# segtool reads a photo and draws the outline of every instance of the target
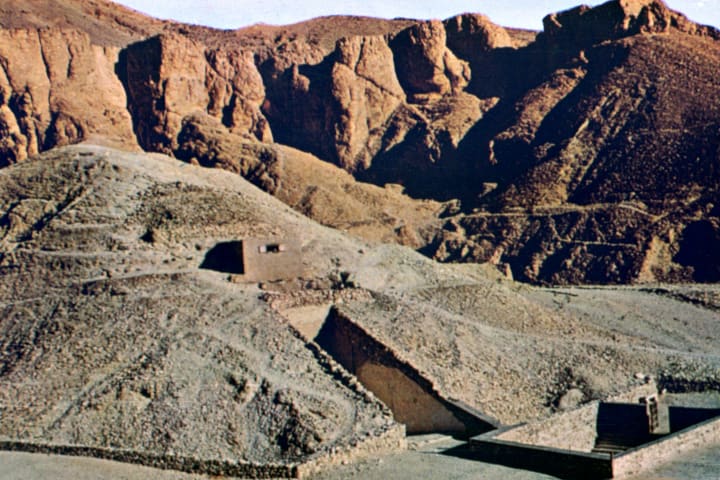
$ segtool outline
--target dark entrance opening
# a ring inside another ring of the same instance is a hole
[[[261,253],[269,253],[267,254],[279,253],[283,252],[286,250],[283,245],[279,244],[267,244],[267,245],[259,247],[260,254]]]
[[[225,273],[236,274],[245,274],[243,255],[243,241],[231,241],[220,243],[208,251],[200,267],[201,268]]]

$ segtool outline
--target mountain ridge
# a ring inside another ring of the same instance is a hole
[[[301,150],[350,172],[361,182],[403,185],[408,206],[420,198],[451,203],[441,212],[458,216],[421,248],[439,261],[497,261],[521,280],[540,283],[619,282],[683,279],[714,280],[720,260],[712,256],[709,270],[682,253],[682,244],[693,244],[694,220],[687,213],[699,188],[707,199],[700,216],[710,239],[716,237],[713,183],[717,176],[717,137],[712,133],[717,117],[714,103],[705,100],[714,89],[714,64],[720,63],[717,28],[699,25],[655,0],[612,0],[594,8],[579,7],[545,17],[545,29],[531,42],[526,33],[501,28],[479,14],[463,14],[443,21],[389,20],[333,16],[283,27],[252,26],[230,32],[139,17],[133,11],[112,46],[95,32],[99,21],[111,28],[118,10],[105,1],[91,4],[100,12],[85,25],[71,14],[63,25],[87,30],[58,37],[41,33],[28,70],[17,55],[13,35],[32,39],[32,30],[3,30],[7,40],[0,83],[0,164],[9,164],[54,146],[109,137],[113,145],[179,155],[184,125],[204,116],[249,142],[277,143]],[[515,224],[516,235],[479,240],[495,233],[464,228],[464,238],[452,229],[475,211],[497,214],[512,208],[532,217],[532,209],[598,210],[601,205],[641,202],[651,215],[674,217],[676,228],[640,229],[638,219],[630,221],[627,236],[605,242],[633,245],[633,254],[561,248],[558,242],[604,242],[587,230],[573,227],[547,244],[521,224]],[[101,86],[102,96],[86,87],[84,70],[104,73],[90,82]],[[31,26],[40,1],[14,24]],[[192,159],[192,139],[183,138],[182,157]],[[588,277],[581,270],[592,263],[607,265]],[[6,4],[0,25],[11,25]],[[57,55],[65,49],[79,55]],[[664,254],[654,257],[661,243]]]

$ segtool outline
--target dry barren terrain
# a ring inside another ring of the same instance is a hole
[[[324,17],[288,26],[257,25],[230,32],[154,19],[105,0],[0,0],[0,449],[0,478],[213,478],[221,476],[340,478],[549,478],[467,460],[459,440],[438,436],[409,438],[405,434],[451,434],[461,439],[494,427],[543,418],[654,380],[672,392],[720,391],[720,221],[720,105],[716,100],[720,62],[720,30],[694,23],[659,0],[615,0],[547,15],[542,32],[507,29],[476,12],[435,20]],[[719,454],[711,448],[651,473],[648,478],[712,478]]]

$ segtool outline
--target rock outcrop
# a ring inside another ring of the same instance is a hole
[[[265,96],[262,80],[254,64],[252,53],[240,50],[208,50],[202,45],[182,35],[167,33],[129,46],[123,53],[121,72],[128,94],[129,106],[140,145],[147,150],[172,154],[178,147],[177,136],[180,132],[184,118],[198,112],[205,112],[221,120],[229,131],[237,131],[265,141],[272,141],[270,129],[259,108]]]
[[[462,91],[469,83],[471,76],[470,68],[466,62],[459,60],[447,46],[447,36],[444,24],[439,21],[429,21],[409,28],[399,33],[393,40],[391,44],[395,57],[396,68],[400,81],[411,102],[422,99],[429,95],[442,95]]]
[[[25,0],[20,4],[14,0],[0,0],[0,28],[8,30],[24,29],[29,30],[47,29],[81,31],[88,35],[92,44],[107,47],[123,47],[133,42],[161,32],[166,28],[180,28],[181,26],[172,22],[153,18],[114,2],[103,0]]]
[[[0,166],[16,163],[51,147],[76,143],[83,140],[101,137],[114,144],[131,148],[135,145],[124,89],[113,71],[119,51],[115,48],[92,45],[87,34],[73,30],[39,30],[18,29],[14,30],[0,30],[0,140]]]
[[[377,152],[375,146],[379,144],[385,125],[392,114],[402,101],[403,91],[396,77],[392,54],[383,37],[355,37],[338,42],[336,52],[337,58],[331,72],[332,84],[332,98],[336,106],[334,118],[330,119],[335,135],[334,142],[336,146],[339,165],[350,171],[368,168]]]
[[[516,47],[516,43],[508,30],[493,23],[485,16],[478,14],[466,14],[449,18],[443,22],[447,33],[447,45],[450,50],[461,59],[468,62],[472,75],[466,91],[482,98],[507,97],[517,73],[515,65],[519,60],[514,59]]]
[[[99,24],[112,28],[118,17],[110,4],[95,0],[93,18],[84,20],[87,5],[67,0],[68,16],[61,24],[79,29],[54,32],[29,28],[42,17],[39,0],[35,1],[13,21],[0,19],[0,25],[22,26],[26,29],[2,30],[0,85],[0,165],[11,164],[50,148],[91,138],[168,154],[236,171],[280,196],[274,155],[286,147],[341,168],[363,182],[401,185],[410,196],[452,202],[444,215],[457,215],[424,251],[442,260],[485,261],[492,257],[511,266],[516,277],[535,282],[621,282],[683,278],[711,278],[691,255],[681,254],[683,238],[695,236],[694,222],[715,225],[715,200],[718,171],[720,107],[713,101],[720,62],[719,32],[714,28],[695,24],[658,0],[613,0],[593,8],[584,6],[547,16],[542,34],[505,30],[479,14],[464,14],[441,21],[384,20],[350,17],[328,17],[286,27],[253,26],[233,32],[148,20],[119,28],[119,35],[101,35]],[[547,245],[559,242],[605,242],[583,225],[615,218],[627,205],[654,218],[652,228],[627,227],[635,253],[618,255],[597,248],[590,253]],[[340,225],[345,221],[327,196],[310,207],[291,195],[286,200],[327,225]],[[553,212],[543,228],[555,223],[576,225],[537,243],[533,220],[536,211]],[[609,265],[588,276],[575,267],[563,274],[556,265],[586,265],[595,261]],[[212,120],[212,142],[196,139],[197,119]],[[374,226],[383,238],[412,238],[411,244],[421,247],[427,233],[394,235]],[[227,146],[240,142],[242,161],[232,157]],[[473,215],[495,215],[506,220],[476,222]],[[580,219],[555,218],[574,211]],[[672,229],[662,222],[669,217],[678,222]],[[452,229],[463,224],[463,236]],[[503,231],[504,221],[515,226]],[[383,224],[382,217],[368,223]]]
[[[416,181],[424,175],[407,175],[408,168],[432,171],[435,166],[440,167],[435,173],[443,175],[448,166],[438,164],[447,151],[454,149],[476,121],[493,106],[495,100],[483,101],[462,90],[471,76],[467,62],[457,59],[447,47],[444,26],[439,22],[428,22],[403,30],[395,38],[359,36],[338,41],[334,51],[316,65],[297,65],[272,79],[264,110],[272,126],[277,141],[312,153],[356,174],[358,178],[378,183],[403,183],[414,195],[433,196],[438,190],[425,189]],[[420,63],[427,67],[423,73],[415,68],[409,69],[403,62]],[[408,87],[408,81],[426,85],[422,88]]]
[[[484,15],[478,14],[463,14],[448,19],[443,22],[447,38],[446,42],[449,49],[456,55],[463,59],[473,58],[477,55],[486,54],[498,48],[512,48],[515,43],[506,29],[497,25]]]
[[[615,39],[643,33],[666,33],[672,30],[693,35],[709,36],[720,40],[720,32],[714,28],[695,24],[680,13],[671,10],[660,0],[617,0],[608,2],[594,8],[583,5],[563,12],[548,15],[543,19],[544,31],[544,39],[553,43],[564,43],[571,42],[577,45],[591,45],[596,42]]]

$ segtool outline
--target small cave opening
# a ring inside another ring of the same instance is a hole
[[[224,273],[235,274],[245,274],[245,269],[243,255],[243,241],[229,241],[219,243],[209,250],[200,266],[201,269],[213,270]]]

